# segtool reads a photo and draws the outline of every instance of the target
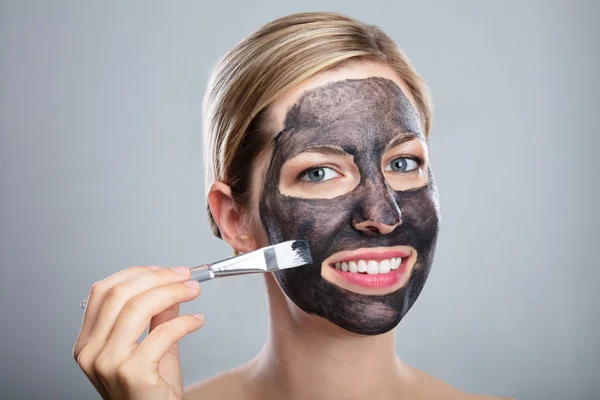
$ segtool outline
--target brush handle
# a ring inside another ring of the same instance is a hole
[[[195,280],[199,282],[210,280],[215,278],[215,275],[213,271],[210,267],[210,264],[200,266],[196,267],[190,269],[191,275],[191,280]]]

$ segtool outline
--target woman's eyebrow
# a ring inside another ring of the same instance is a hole
[[[396,136],[390,141],[386,147],[386,151],[387,150],[411,140],[420,138],[418,134],[413,132],[404,132]]]
[[[300,154],[309,152],[318,153],[326,155],[350,156],[355,155],[350,152],[338,146],[326,145],[317,145],[319,146],[314,146],[302,148],[301,150],[290,156],[290,158]]]

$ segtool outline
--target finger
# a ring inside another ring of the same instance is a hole
[[[180,304],[178,303],[168,308],[162,312],[156,315],[150,320],[150,324],[149,328],[148,333],[149,334],[158,326],[175,318],[179,316]],[[176,342],[171,349],[174,356],[178,358],[178,347]]]
[[[149,329],[148,334],[152,332],[156,327],[166,322],[179,316],[180,304],[178,303],[174,305],[155,315],[150,321]]]
[[[97,321],[90,336],[89,341],[98,344],[104,344],[113,328],[116,321],[123,308],[131,298],[157,287],[170,284],[189,280],[190,274],[189,269],[185,267],[176,267],[174,268],[151,271],[136,275],[125,281],[112,286],[106,293],[103,303],[98,314]]]
[[[140,294],[130,299],[126,304],[114,325],[114,327],[109,336],[106,343],[106,348],[109,353],[109,357],[113,359],[120,357],[126,357],[131,350],[135,347],[137,338],[142,334],[152,318],[156,315],[177,304],[189,301],[197,297],[200,293],[199,285],[197,281],[188,281],[184,283],[178,283],[161,286],[149,291]]]
[[[170,349],[175,344],[186,335],[201,328],[204,322],[204,317],[200,314],[186,315],[177,317],[157,326],[141,343],[133,352],[128,361],[137,368],[151,372],[155,372],[154,368],[158,368],[158,363]]]
[[[96,372],[93,366],[95,359],[87,356],[86,348],[85,345],[79,353],[76,360],[82,370],[99,393],[103,399],[108,399],[109,397],[108,393],[104,385],[100,379],[96,376]]]
[[[93,284],[90,290],[88,298],[88,303],[84,313],[81,327],[73,349],[73,355],[76,361],[82,349],[89,337],[97,320],[99,310],[107,291],[113,286],[143,272],[147,272],[149,268],[161,268],[157,266],[142,267],[144,266],[135,266],[120,271],[104,279]]]

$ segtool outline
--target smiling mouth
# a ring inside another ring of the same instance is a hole
[[[329,257],[323,262],[321,275],[327,280],[336,285],[348,290],[364,294],[379,295],[389,293],[399,289],[408,281],[416,260],[417,253],[415,249],[409,246],[398,246],[394,247],[367,248],[340,252]]]
[[[403,260],[400,256],[388,259],[380,260],[361,259],[341,262],[336,262],[333,267],[344,272],[370,274],[383,274],[388,273],[392,270],[395,270],[399,268]]]

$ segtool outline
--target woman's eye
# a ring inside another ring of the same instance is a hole
[[[301,180],[313,182],[326,181],[336,177],[338,174],[333,169],[326,167],[317,167],[308,170],[301,176]]]
[[[403,172],[409,172],[414,170],[418,168],[419,164],[417,160],[410,158],[405,157],[401,157],[391,161],[385,168],[386,171]]]

